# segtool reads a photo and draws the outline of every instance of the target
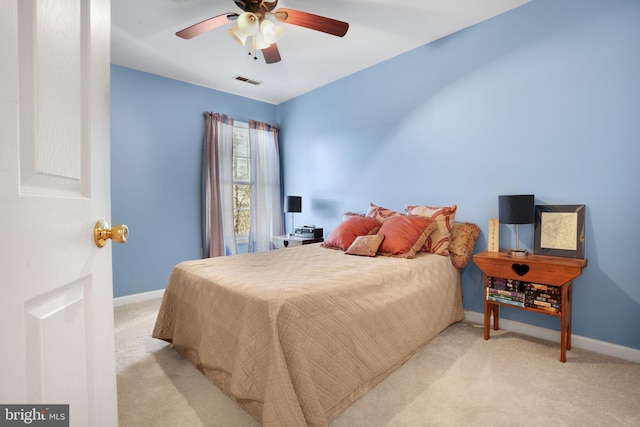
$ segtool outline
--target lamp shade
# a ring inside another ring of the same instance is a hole
[[[265,49],[269,47],[269,44],[265,41],[262,33],[261,32],[257,32],[252,38],[252,49],[256,50],[260,50]]]
[[[294,213],[298,213],[302,212],[301,209],[301,197],[299,196],[286,196],[285,201],[285,212]]]
[[[503,195],[499,197],[499,222],[507,224],[532,224],[535,220],[535,216],[534,195]]]
[[[234,39],[243,46],[245,46],[248,38],[248,36],[241,31],[238,27],[234,27],[229,30],[229,32]]]
[[[262,32],[265,43],[269,45],[278,41],[281,36],[282,32],[282,28],[281,27],[266,19],[264,19],[260,25],[260,31]]]
[[[248,36],[253,36],[259,31],[260,25],[258,16],[256,14],[249,12],[244,12],[239,15],[237,21],[237,25],[240,30],[241,31]]]

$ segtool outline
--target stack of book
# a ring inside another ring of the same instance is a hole
[[[494,277],[490,277],[489,287],[495,289],[508,291],[512,292],[523,293],[525,290],[525,283],[517,280],[501,278]]]
[[[525,307],[525,294],[522,293],[503,290],[487,287],[487,293],[486,297],[487,301],[493,301],[512,305],[521,307]]]
[[[522,307],[528,307],[555,313],[561,312],[561,288],[557,287],[502,278],[489,277],[489,282],[486,291],[486,300]]]
[[[521,282],[516,280],[493,277],[489,277],[489,281],[487,289],[487,293],[486,297],[487,301],[492,301],[523,307],[525,302],[524,286]]]
[[[556,313],[561,311],[561,288],[557,287],[533,283],[529,283],[526,285],[525,296],[525,306],[552,312]]]

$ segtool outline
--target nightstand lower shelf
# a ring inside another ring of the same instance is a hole
[[[487,300],[486,293],[487,286],[486,281],[490,280],[490,277],[485,276],[484,339],[488,340],[490,337],[491,324],[493,324],[493,330],[499,330],[500,310],[500,306],[516,308],[521,310],[543,314],[558,317],[560,318],[560,362],[566,362],[566,350],[571,350],[571,324],[572,292],[572,282],[568,282],[561,286],[561,307],[558,312],[548,311],[541,309],[527,307]],[[490,321],[493,317],[493,322]]]

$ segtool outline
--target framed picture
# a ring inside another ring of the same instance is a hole
[[[535,227],[534,254],[566,257],[584,259],[585,245],[585,205],[535,205]]]

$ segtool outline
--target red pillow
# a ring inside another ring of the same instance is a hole
[[[414,258],[416,254],[424,244],[428,236],[437,228],[437,224],[432,219],[420,216],[396,215],[388,218],[382,225],[377,234],[384,235],[384,239],[378,250],[381,255],[409,258]]]
[[[336,227],[323,242],[323,246],[338,249],[344,250],[348,249],[356,238],[356,237],[371,234],[375,234],[380,227],[380,223],[376,219],[360,216],[349,216]]]

